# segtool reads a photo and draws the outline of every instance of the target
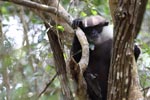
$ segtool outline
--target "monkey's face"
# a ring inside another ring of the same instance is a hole
[[[100,44],[104,41],[106,41],[111,35],[110,33],[105,30],[108,30],[103,28],[106,27],[107,27],[109,23],[109,22],[105,20],[106,19],[99,15],[95,15],[97,16],[93,16],[87,17],[83,19],[76,19],[74,20],[72,25],[74,28],[79,27],[83,30],[88,40],[88,42],[95,45]]]
[[[101,32],[102,34],[103,28],[105,26],[97,25],[96,26],[88,27],[85,28],[84,31],[87,38],[90,43],[97,44],[97,43],[99,40],[100,38],[101,40],[101,34],[102,36]]]

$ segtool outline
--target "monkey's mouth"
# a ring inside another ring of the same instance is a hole
[[[94,39],[98,37],[99,34],[96,32],[89,35],[90,38],[94,38]]]
[[[91,36],[87,36],[88,43],[89,42],[95,44],[95,40],[96,42],[98,38],[98,35],[93,35]]]

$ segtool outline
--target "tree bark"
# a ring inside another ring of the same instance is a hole
[[[117,0],[119,1],[114,0],[110,0],[109,2],[112,16],[114,24],[114,35],[113,48],[113,52],[110,69],[109,75],[108,86],[108,91],[110,91],[107,96],[108,98],[108,100],[142,100],[144,99],[140,90],[139,86],[139,82],[137,70],[137,67],[134,56],[134,39],[137,34],[138,30],[139,31],[141,23],[146,6],[147,0]],[[141,13],[139,13],[139,11],[144,11]]]
[[[57,74],[58,72],[58,78],[60,79],[60,83],[62,88],[60,89],[62,89],[62,93],[65,100],[73,100],[73,98],[69,85],[69,81],[67,77],[66,66],[66,65],[63,55],[63,50],[62,52],[60,41],[57,35],[55,34],[57,33],[55,29],[51,28],[48,24],[45,23],[46,29],[48,29],[48,32],[47,33],[51,47],[54,54],[54,58]]]

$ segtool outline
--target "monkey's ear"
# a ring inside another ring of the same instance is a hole
[[[82,20],[82,23],[84,27],[89,27],[99,25],[103,26],[107,26],[109,23],[106,19],[99,15],[94,15],[96,16],[91,16],[87,17]]]

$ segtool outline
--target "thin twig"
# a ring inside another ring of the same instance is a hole
[[[144,88],[140,91],[144,91],[150,89],[150,87],[145,87],[147,88]]]
[[[55,79],[57,75],[57,72],[53,77],[46,85],[42,92],[40,93],[38,97],[41,97],[42,93],[43,95],[44,93],[52,83]]]

